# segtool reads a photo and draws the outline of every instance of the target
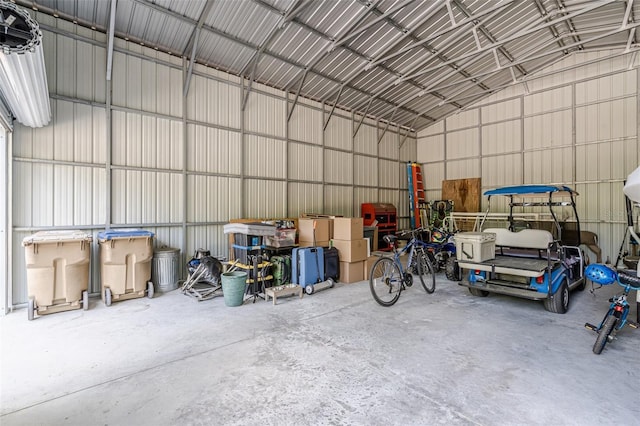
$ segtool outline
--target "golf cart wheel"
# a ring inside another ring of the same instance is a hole
[[[104,302],[107,307],[112,305],[112,293],[110,289],[108,287],[104,289]]]
[[[149,281],[147,284],[147,297],[150,299],[152,299],[154,295],[154,286],[153,282]]]
[[[485,290],[482,290],[477,288],[469,287],[469,291],[473,296],[482,297],[487,297],[489,294],[489,292]]]
[[[30,297],[28,301],[28,320],[31,321],[34,319],[35,307],[35,299],[32,297]]]
[[[89,299],[88,290],[87,292],[86,290],[82,292],[82,306],[83,310],[88,310],[89,306]]]
[[[462,278],[460,269],[455,256],[451,256],[447,258],[445,269],[445,274],[447,279],[451,281],[459,282]]]
[[[564,314],[567,312],[569,305],[569,288],[565,280],[558,289],[552,298],[548,298],[544,300],[544,305],[546,310],[553,313]]]
[[[601,353],[608,342],[611,334],[616,325],[618,319],[613,315],[609,315],[605,321],[602,327],[598,333],[597,338],[593,347],[593,353],[596,354],[601,354]]]

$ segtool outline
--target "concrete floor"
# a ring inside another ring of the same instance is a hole
[[[365,425],[552,425],[640,424],[640,332],[626,327],[599,357],[591,352],[596,334],[583,328],[584,321],[598,322],[608,306],[607,298],[620,287],[608,286],[591,295],[589,291],[573,293],[570,310],[565,316],[546,312],[541,303],[500,296],[474,297],[465,289],[439,275],[436,292],[428,296],[420,286],[408,289],[393,308],[382,308],[373,301],[366,282],[339,286],[307,297],[281,299],[276,307],[263,301],[234,308],[225,307],[222,297],[200,303],[175,291],[154,298],[125,301],[106,308],[99,299],[91,299],[90,310],[52,314],[28,323],[24,309],[0,319],[2,343],[0,425],[299,425],[306,424]]]

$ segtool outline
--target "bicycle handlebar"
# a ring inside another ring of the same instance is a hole
[[[636,290],[640,290],[640,277],[636,277],[636,273],[638,273],[634,270],[630,270],[620,269],[616,272],[618,272],[618,279],[621,284],[629,285]]]

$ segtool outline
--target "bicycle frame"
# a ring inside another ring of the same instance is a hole
[[[618,279],[616,283],[624,288],[623,294],[619,295],[615,295],[608,300],[611,302],[609,309],[598,326],[596,330],[597,331],[601,330],[607,318],[612,315],[618,318],[618,322],[615,328],[617,330],[622,329],[627,323],[627,318],[630,310],[630,306],[627,300],[628,295],[631,290],[637,290],[639,289],[627,284],[621,284]]]

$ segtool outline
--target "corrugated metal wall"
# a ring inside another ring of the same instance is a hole
[[[288,113],[293,106],[293,97],[270,87],[254,84],[243,112],[243,82],[234,76],[196,64],[187,98],[182,97],[187,64],[182,59],[116,39],[111,84],[106,81],[106,35],[40,14],[35,15],[44,32],[45,57],[53,116],[51,124],[39,130],[17,126],[13,138],[13,252],[11,305],[26,303],[27,297],[24,260],[22,238],[40,229],[83,229],[95,236],[103,228],[141,227],[156,232],[156,244],[177,247],[183,250],[183,264],[197,248],[208,248],[213,254],[227,256],[227,240],[222,228],[230,219],[243,217],[266,218],[293,217],[310,212],[359,217],[361,202],[394,202],[403,216],[408,214],[404,162],[417,158],[417,137],[391,125],[383,135],[384,124],[366,118],[358,129],[359,118],[337,109],[330,117],[331,106],[300,98],[287,122]],[[100,290],[97,247],[94,243],[91,292]]]
[[[424,164],[428,199],[440,198],[442,180],[481,177],[483,190],[505,185],[538,183],[569,184],[581,194],[578,198],[580,218],[584,229],[597,233],[605,256],[616,259],[625,229],[625,209],[622,188],[624,178],[639,165],[640,155],[639,133],[640,81],[639,60],[630,66],[628,58],[622,57],[593,63],[610,52],[592,52],[573,55],[545,70],[547,76],[529,81],[526,86],[516,85],[494,95],[473,107],[433,125],[418,134],[417,160]],[[487,206],[483,198],[481,210]],[[589,61],[593,62],[585,66],[579,65]]]

